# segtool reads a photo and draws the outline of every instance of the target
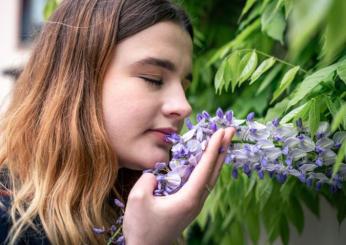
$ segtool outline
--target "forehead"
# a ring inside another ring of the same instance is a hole
[[[116,46],[115,59],[119,65],[125,66],[144,58],[149,57],[154,57],[165,60],[169,60],[177,67],[177,71],[183,73],[190,72],[192,64],[192,40],[188,33],[178,25],[172,22],[160,22],[122,41]]]

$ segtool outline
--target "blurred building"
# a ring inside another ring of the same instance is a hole
[[[45,0],[0,0],[0,31],[1,35],[0,50],[0,113],[6,106],[6,104],[16,77],[29,57],[31,47],[36,34],[41,28],[43,21],[43,11]]]

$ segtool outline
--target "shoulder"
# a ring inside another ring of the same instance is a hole
[[[11,196],[3,192],[1,193],[0,191],[0,245],[4,245],[8,234],[11,227],[11,220],[10,216],[8,212],[11,206]],[[18,244],[42,245],[48,245],[50,244],[48,240],[38,219],[33,222],[38,227],[38,231],[35,230],[31,228],[28,228],[23,234]]]

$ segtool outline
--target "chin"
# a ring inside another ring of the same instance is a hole
[[[164,162],[168,163],[169,159],[169,156],[167,155],[162,157],[161,157],[153,159],[154,158],[146,158],[148,159],[143,158],[138,161],[131,161],[131,163],[127,162],[127,163],[121,165],[122,168],[126,168],[134,170],[144,170],[154,168],[156,163],[159,162]]]

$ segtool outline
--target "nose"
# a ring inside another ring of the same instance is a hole
[[[190,115],[192,111],[191,105],[189,103],[186,97],[185,92],[182,85],[181,86],[180,82],[178,86],[171,87],[171,88],[165,97],[165,102],[162,107],[162,110],[165,116],[169,117],[173,117],[179,120],[182,120]]]

